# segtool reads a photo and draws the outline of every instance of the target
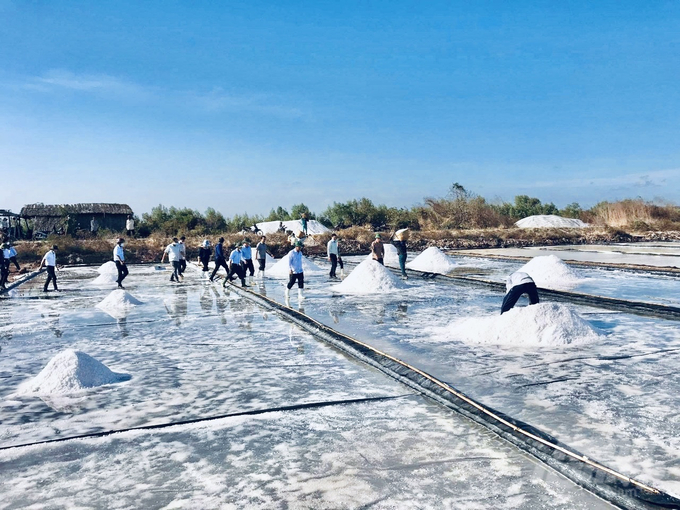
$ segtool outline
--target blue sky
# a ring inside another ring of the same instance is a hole
[[[588,206],[600,200],[640,196],[680,201],[680,1],[351,2],[170,2],[57,2],[0,0],[0,206],[18,210],[24,203],[125,202],[140,214],[158,203],[202,210],[211,206],[225,213],[267,213],[271,207],[303,202],[318,212],[332,202],[365,196],[389,205],[412,206],[427,196],[442,196],[454,181],[492,200],[528,194],[562,206],[574,201]]]

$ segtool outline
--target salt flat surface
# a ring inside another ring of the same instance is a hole
[[[458,320],[494,316],[499,313],[503,294],[479,288],[457,285],[439,280],[419,280],[412,277],[410,286],[397,293],[358,296],[334,297],[324,282],[310,280],[304,310],[316,319],[398,357],[442,379],[494,408],[539,427],[597,460],[675,494],[680,495],[680,477],[676,466],[680,453],[680,423],[676,410],[680,405],[680,331],[677,322],[653,319],[583,307],[569,306],[570,310],[600,334],[597,340],[578,344],[538,343],[534,349],[527,345],[501,344],[474,344],[432,331],[433,327],[450,325]],[[283,300],[282,291],[275,289],[268,296]],[[522,297],[518,306],[528,303]],[[514,262],[514,269],[522,263]]]
[[[88,284],[96,270],[85,268],[62,271],[62,294],[41,294],[41,281],[28,282],[0,306],[0,408],[0,447],[101,431],[314,402],[402,395],[399,399],[224,419],[148,432],[132,432],[0,451],[4,509],[36,506],[72,507],[82,505],[104,508],[290,507],[303,508],[372,506],[378,508],[440,507],[549,508],[598,508],[606,505],[518,452],[487,431],[418,396],[400,384],[348,358],[230,292],[201,281],[199,271],[189,270],[184,284],[172,284],[151,266],[132,266],[125,286],[144,303],[122,320],[115,320],[93,306],[109,294]],[[85,388],[74,396],[12,395],[23,383],[31,380],[54,356],[66,349],[80,350],[133,377],[125,383]],[[281,285],[258,284],[258,292],[278,296]],[[311,287],[319,289],[326,278],[311,278]]]
[[[485,249],[461,250],[454,253],[464,256],[469,254],[503,256],[512,257],[535,257],[551,253],[564,260],[579,262],[592,262],[606,264],[621,264],[644,265],[662,268],[667,267],[680,267],[680,243],[671,243],[662,247],[646,245],[642,243],[633,243],[626,245],[620,244],[591,246],[587,249],[583,246],[563,246],[519,248]]]

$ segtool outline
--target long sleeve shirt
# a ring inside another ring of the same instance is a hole
[[[337,256],[339,255],[338,248],[338,244],[337,240],[329,240],[327,244],[327,254],[329,258],[332,254]]]
[[[289,252],[288,258],[289,262],[289,267],[290,271],[294,274],[298,274],[303,273],[303,267],[302,263],[303,257],[302,252],[294,249]]]
[[[17,252],[15,248],[10,246],[9,253],[10,258],[16,257],[17,256]]]
[[[244,260],[251,260],[252,258],[252,250],[250,246],[243,246],[241,249],[241,253]]]
[[[199,258],[203,263],[203,261],[207,263],[210,260],[211,250],[209,247],[200,247],[199,250]]]
[[[132,219],[127,219],[126,222],[126,230],[132,231],[133,229],[134,231],[134,220]]]
[[[241,251],[238,249],[234,249],[231,253],[229,259],[231,264],[241,264],[241,263],[243,259]]]
[[[4,259],[7,260],[11,257],[11,253],[10,249],[4,249],[3,251]]]
[[[178,243],[179,247],[179,252],[180,260],[185,260],[186,258],[186,244],[185,246],[184,242],[181,241]]]
[[[122,247],[122,246],[118,245],[118,244],[114,247],[113,252],[113,260],[114,262],[118,261],[123,262],[125,261],[124,251]]]
[[[217,243],[215,247],[215,260],[224,259],[225,257],[224,258],[223,244],[221,243]]]
[[[534,283],[533,279],[526,273],[517,271],[513,273],[507,278],[506,283],[506,292],[510,291],[514,287],[527,283]]]
[[[395,246],[399,255],[406,255],[407,251],[406,242],[401,240],[395,240],[391,243]]]

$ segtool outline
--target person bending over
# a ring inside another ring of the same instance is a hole
[[[237,276],[241,281],[242,287],[248,287],[245,281],[245,270],[243,264],[243,256],[240,243],[236,243],[233,250],[230,255],[229,260],[229,270],[226,278],[223,283],[223,287],[226,287],[227,282],[232,280]]]
[[[506,279],[506,294],[503,300],[501,311],[501,315],[514,307],[514,306],[523,294],[527,294],[531,305],[539,303],[539,298],[537,288],[534,281],[527,273],[521,272],[514,272]]]

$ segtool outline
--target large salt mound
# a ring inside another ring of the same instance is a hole
[[[518,346],[523,345],[555,345],[580,344],[596,341],[600,335],[586,322],[564,305],[553,303],[540,303],[524,307],[516,307],[501,315],[465,319],[455,323],[448,328],[448,335],[468,343]]]
[[[25,395],[29,394],[46,395],[61,395],[79,391],[88,388],[130,380],[129,374],[116,373],[97,360],[83,352],[69,349],[61,352],[51,359],[39,374],[33,379],[20,385],[16,394]]]
[[[534,215],[522,219],[516,222],[515,225],[520,228],[584,228],[590,226],[579,219],[567,218],[554,215]]]
[[[91,285],[102,286],[109,286],[117,282],[118,277],[117,272],[114,274],[108,273],[104,273],[100,274],[97,278],[90,282]]]
[[[518,270],[524,272],[530,275],[538,287],[561,290],[570,289],[577,285],[582,280],[575,271],[559,258],[554,255],[535,257]]]
[[[367,294],[391,292],[405,287],[405,285],[386,268],[378,262],[371,260],[365,260],[358,265],[340,284],[332,286],[330,289],[336,292],[350,294]]]
[[[386,266],[393,267],[399,267],[399,261],[398,252],[395,246],[391,244],[383,244],[385,253],[383,261]],[[372,260],[372,254],[368,253],[367,260]]]
[[[270,268],[266,268],[264,275],[275,278],[289,278],[290,270],[288,260],[288,255],[285,255]],[[324,272],[324,269],[311,262],[307,257],[303,256],[302,259],[303,273],[315,273]]]
[[[115,275],[117,278],[117,267],[115,262],[111,260],[97,268],[97,272],[100,274],[108,274]]]
[[[134,307],[143,303],[124,290],[118,289],[111,292],[106,298],[96,305],[96,307],[115,318],[120,319],[124,318],[130,311]]]
[[[412,261],[405,265],[407,268],[424,272],[446,274],[452,271],[457,265],[445,254],[438,247],[429,247],[419,255]]]

